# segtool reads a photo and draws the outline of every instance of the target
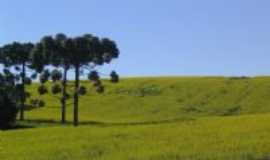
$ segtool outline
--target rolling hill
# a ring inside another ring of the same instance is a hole
[[[184,159],[199,160],[217,159],[221,160],[230,159],[265,160],[270,158],[270,108],[270,77],[256,77],[252,78],[244,77],[158,77],[154,78],[134,78],[124,79],[118,84],[111,84],[105,80],[106,90],[104,94],[96,94],[91,84],[85,80],[82,84],[88,88],[88,93],[80,98],[80,114],[81,126],[73,127],[69,124],[63,126],[59,124],[60,118],[60,108],[58,97],[50,95],[40,96],[36,93],[37,83],[27,89],[32,93],[32,97],[40,97],[46,101],[46,106],[26,112],[27,121],[18,123],[29,127],[15,130],[0,131],[0,159],[10,160],[33,159],[46,160],[77,159],[86,160],[90,159],[99,160],[180,160]],[[68,106],[68,121],[72,121],[72,105]],[[70,83],[70,90],[72,90],[72,83]],[[51,83],[46,85],[50,87]]]

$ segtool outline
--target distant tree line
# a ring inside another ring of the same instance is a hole
[[[98,93],[104,92],[104,87],[101,81],[97,66],[101,66],[112,61],[114,59],[118,58],[119,54],[119,50],[116,43],[108,38],[100,38],[90,34],[74,37],[69,37],[64,34],[60,33],[53,36],[44,36],[38,43],[23,43],[15,42],[5,45],[0,48],[0,62],[3,66],[2,73],[2,77],[10,78],[12,82],[8,86],[4,85],[6,81],[1,82],[0,85],[4,93],[7,88],[13,89],[16,94],[16,100],[11,102],[16,106],[13,115],[19,110],[20,114],[20,120],[25,120],[24,112],[26,108],[26,100],[32,96],[26,91],[25,86],[30,85],[33,79],[39,78],[40,85],[37,92],[41,95],[47,94],[49,90],[46,88],[45,83],[50,80],[54,83],[50,91],[54,94],[61,94],[59,101],[61,104],[61,122],[66,124],[66,101],[70,96],[67,91],[68,72],[74,72],[75,77],[74,78],[73,103],[73,122],[76,127],[79,122],[79,97],[87,92],[86,87],[80,85],[80,77],[85,74],[88,74],[88,78],[93,84],[95,86]],[[111,79],[111,82],[116,83],[119,81],[119,75],[113,70],[110,75]],[[32,105],[43,106],[45,102],[38,99],[31,99]],[[5,95],[0,94],[0,100],[3,98],[3,105],[5,101]],[[3,107],[0,107],[0,114],[4,114],[5,110]],[[7,94],[6,99],[12,99],[12,97]],[[6,123],[9,124],[14,121],[14,118]],[[48,69],[48,65],[52,69]],[[0,103],[2,106],[2,100]]]

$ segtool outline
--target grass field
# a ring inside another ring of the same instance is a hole
[[[89,82],[82,82],[90,90],[86,95],[81,97],[80,106],[80,118],[82,125],[76,128],[70,125],[60,126],[60,112],[59,101],[50,94],[42,97],[47,103],[45,107],[26,112],[27,122],[19,122],[34,128],[0,131],[0,159],[7,160],[67,160],[71,159],[90,160],[183,160],[225,160],[229,159],[244,160],[266,160],[270,158],[270,77],[242,78],[202,77],[167,77],[163,78],[136,78],[124,79],[118,84],[111,84],[106,81],[106,92],[101,95],[95,93]],[[72,121],[72,104],[68,108],[68,120]],[[36,86],[29,88],[34,98],[36,95]]]

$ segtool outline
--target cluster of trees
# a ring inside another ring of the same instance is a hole
[[[45,94],[49,91],[44,84],[50,79],[54,84],[51,89],[52,94],[57,94],[61,93],[60,104],[61,102],[61,119],[62,123],[66,123],[66,102],[69,95],[67,92],[67,82],[68,80],[67,73],[72,70],[75,74],[73,100],[74,125],[77,126],[78,122],[79,96],[85,94],[87,91],[85,87],[80,85],[80,77],[84,74],[88,73],[88,78],[96,88],[97,92],[101,93],[104,91],[104,87],[101,82],[99,73],[96,68],[106,63],[110,63],[114,59],[119,57],[119,50],[115,42],[107,38],[100,38],[90,34],[74,37],[68,37],[64,34],[60,33],[53,36],[45,36],[38,42],[34,44],[32,43],[20,43],[16,42],[2,46],[0,49],[0,63],[4,66],[3,73],[10,73],[14,79],[14,84],[15,88],[20,88],[20,92],[19,99],[16,101],[19,107],[20,113],[20,120],[24,120],[25,100],[30,97],[30,94],[25,91],[25,86],[31,84],[32,79],[39,78],[40,84],[38,91],[41,95]],[[113,70],[110,75],[111,78],[111,82],[115,83],[119,81],[118,74]],[[44,105],[44,102],[37,100],[32,100],[33,103],[39,105]],[[48,66],[55,69],[48,69]]]

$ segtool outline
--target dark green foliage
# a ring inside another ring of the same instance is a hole
[[[92,81],[98,81],[99,80],[99,76],[97,71],[91,71],[88,75],[88,79]]]
[[[23,85],[21,84],[16,84],[15,87],[15,91],[17,98],[17,99],[21,99],[26,100],[26,99],[31,97],[31,96],[30,92],[24,91],[23,90]]]
[[[31,75],[31,79],[36,79],[37,77],[37,73],[34,73]]]
[[[17,71],[21,71],[21,68],[19,66],[15,66],[14,69]]]
[[[79,89],[79,94],[81,95],[85,95],[87,92],[87,90],[85,86],[80,86]]]
[[[110,75],[111,79],[112,84],[113,83],[115,83],[119,82],[119,78],[118,74],[114,71],[112,71]]]
[[[119,54],[119,51],[115,42],[107,38],[103,38],[101,41],[101,42],[103,53],[102,57],[104,62],[109,63],[110,63],[112,59],[117,58],[118,58]]]
[[[6,82],[14,83],[15,79],[16,80],[14,75],[11,73],[10,74],[6,74],[5,76]]]
[[[45,83],[49,80],[50,74],[49,70],[46,70],[42,72],[39,78],[40,82],[40,83],[44,84]]]
[[[0,91],[1,95],[0,96],[0,128],[6,128],[11,126],[15,122],[17,111],[17,107],[15,102],[9,97],[8,96],[6,92],[8,91],[6,90],[5,90]]]
[[[58,81],[62,79],[62,75],[61,71],[55,69],[55,71],[54,69],[51,73],[51,78],[53,82]]]
[[[48,91],[46,87],[47,86],[41,85],[38,87],[38,91],[40,95],[44,95],[44,94],[48,93]]]
[[[96,87],[101,85],[101,81],[99,80],[95,80],[97,81],[93,81],[93,86],[95,86]]]
[[[37,99],[34,99],[30,100],[30,103],[33,108],[45,107],[43,106],[45,106],[45,102],[43,100]]]
[[[46,76],[42,75],[41,74],[39,78],[40,82],[40,83],[44,84],[45,83],[49,80],[48,79]]]
[[[26,75],[26,74],[22,72],[18,75],[20,75],[20,77],[25,77]]]
[[[44,66],[48,64],[48,58],[43,51],[43,48],[42,43],[38,43],[36,44],[35,45],[33,49],[32,49],[30,57],[31,57],[32,62],[30,67],[33,69],[34,69],[39,73],[43,72]]]
[[[22,84],[16,84],[15,87],[17,93],[21,93],[22,92],[22,88],[23,88]]]
[[[55,67],[61,67],[63,70],[63,76],[61,72],[62,71],[56,71],[58,72],[53,71],[51,78],[54,82],[62,79],[62,87],[61,85],[62,91],[61,105],[62,115],[62,123],[65,123],[66,96],[65,97],[66,92],[67,72],[69,69],[71,64],[70,63],[70,56],[72,52],[72,49],[66,35],[59,33],[54,37],[50,36],[46,36],[42,38],[40,42],[36,44],[32,52],[33,66],[40,74],[46,65],[51,65]],[[55,93],[59,91],[58,87],[53,89],[54,94]],[[48,80],[44,77],[43,76],[42,81],[44,83]]]
[[[104,86],[102,85],[100,85],[96,87],[96,92],[99,93],[104,93]]]
[[[43,71],[42,75],[44,75],[48,80],[51,75],[49,70],[47,69]]]
[[[38,99],[31,99],[30,101],[31,107],[34,107],[32,108],[39,106],[37,105],[38,103]]]
[[[14,66],[14,65],[18,67],[15,67],[16,70],[20,70],[18,66],[17,66],[18,65],[26,64],[26,63],[30,62],[30,59],[29,59],[31,51],[34,46],[32,43],[23,43],[13,42],[15,43],[8,44],[3,46],[1,50],[1,63],[2,63],[6,66]]]
[[[51,89],[51,91],[53,94],[57,94],[61,93],[62,89],[60,85],[58,84],[54,84]]]
[[[0,84],[2,85],[6,85],[11,86],[15,85],[15,76],[12,74],[7,75],[3,74],[0,73]]]
[[[72,96],[68,93],[66,93],[64,97],[66,98],[64,99],[70,99],[71,97]]]
[[[27,77],[25,77],[24,81],[26,85],[31,85],[32,83],[32,79]]]
[[[4,75],[0,74],[0,128],[5,128],[9,127],[13,125],[16,119],[17,109],[18,109],[17,106],[16,102],[17,100],[17,95],[18,93],[16,91],[14,79],[13,80],[7,77],[9,75]]]
[[[21,79],[22,87],[22,92],[24,92],[25,88],[25,84],[31,84],[31,80],[26,79],[27,75],[26,76],[27,71],[25,70],[27,70],[31,63],[30,55],[32,50],[34,46],[32,43],[24,43],[14,42],[6,45],[1,48],[1,63],[5,65],[3,66],[10,67],[14,67],[15,71],[15,72],[19,72],[20,78],[17,76],[11,76],[10,71],[6,69],[5,68],[3,72],[7,75],[10,80],[15,79],[18,83]],[[20,98],[21,107],[20,110],[20,119],[23,120],[24,118],[25,98],[24,94],[20,94],[24,96]]]
[[[31,96],[31,93],[26,91],[25,93],[25,97],[28,98],[32,97]]]
[[[19,75],[15,75],[15,81],[19,82],[21,78],[21,76]]]
[[[107,38],[100,39],[99,37],[94,36],[90,34],[86,34],[82,36],[72,37],[68,37],[65,35],[60,33],[55,36],[46,36],[42,38],[40,42],[36,44],[32,52],[33,67],[39,72],[43,71],[45,65],[52,65],[57,68],[60,67],[64,69],[64,76],[60,71],[54,70],[51,76],[52,81],[59,81],[63,75],[62,85],[63,91],[63,95],[65,95],[66,89],[66,74],[68,69],[73,68],[75,72],[74,99],[74,125],[78,125],[78,108],[79,94],[82,95],[86,93],[86,88],[80,88],[80,76],[84,74],[84,68],[91,70],[95,69],[96,66],[101,65],[105,63],[110,63],[112,59],[117,58],[119,54],[119,51],[115,42]],[[93,70],[88,76],[89,80],[93,81],[95,84],[97,92],[101,93],[104,92],[104,86],[102,86],[99,80],[99,76],[97,72]],[[65,113],[65,96],[63,96],[61,101],[62,105],[62,117],[64,117]],[[43,73],[40,77],[41,83],[45,83],[48,79],[49,76]],[[118,82],[119,80],[118,76],[114,71],[112,74],[112,82]],[[54,93],[58,93],[58,87],[52,88]],[[62,123],[65,119],[62,118]]]
[[[11,74],[10,70],[8,68],[4,68],[3,71],[4,74],[7,75]]]
[[[107,38],[101,39],[90,34],[85,35],[73,38],[68,38],[67,43],[69,47],[72,52],[71,56],[69,57],[70,61],[70,65],[75,68],[75,81],[74,104],[74,126],[78,125],[78,110],[79,98],[78,93],[80,81],[80,71],[82,67],[91,67],[92,71],[94,67],[98,65],[103,65],[104,63],[108,63],[113,59],[118,57],[119,51],[115,43],[109,39]],[[91,80],[97,81],[99,78],[97,73],[95,72],[91,72],[88,77]],[[104,86],[100,85],[97,85],[96,90],[99,94],[104,92]]]
[[[45,102],[42,100],[40,100],[38,104],[39,107],[44,107],[45,106]]]

